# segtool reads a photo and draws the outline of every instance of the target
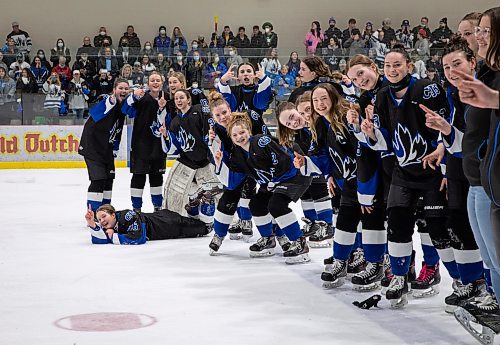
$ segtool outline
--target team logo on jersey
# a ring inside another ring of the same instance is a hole
[[[117,135],[121,132],[121,128],[118,128],[118,121],[116,121],[113,126],[111,130],[110,129],[110,134],[109,143],[113,144],[115,140]]]
[[[132,220],[133,218],[136,214],[134,211],[128,211],[125,215],[125,220],[128,221]]]
[[[240,112],[244,111],[249,109],[249,107],[244,100],[240,106],[239,106],[237,110]]]
[[[414,164],[418,164],[422,163],[422,158],[426,155],[427,149],[427,143],[421,135],[417,131],[417,135],[413,138],[408,128],[405,127],[398,123],[398,127],[394,134],[393,145],[394,151],[397,157],[400,166],[402,167]]]
[[[258,146],[262,148],[263,148],[268,145],[271,141],[271,138],[267,136],[262,136],[258,141]]]
[[[209,125],[214,126],[215,126],[215,120],[213,118],[209,118],[208,121]]]
[[[152,125],[150,127],[151,130],[153,135],[158,138],[162,137],[161,136],[160,127],[161,127],[161,123],[158,121],[153,121]]]
[[[375,127],[376,128],[380,128],[380,118],[378,114],[373,114],[373,116],[372,120]]]
[[[201,90],[197,88],[192,88],[191,90],[191,94],[194,95],[198,95],[202,93],[202,90]]]
[[[209,103],[208,100],[204,99],[202,99],[201,98],[200,103],[202,107],[202,111],[207,114],[210,113]]]
[[[253,110],[250,110],[250,115],[253,120],[257,121],[259,118],[259,114]]]
[[[351,158],[352,157],[347,156],[343,159],[336,151],[329,147],[330,156],[334,163],[336,167],[338,172],[342,175],[344,179],[349,180],[356,178],[356,174],[357,168],[356,160]]]
[[[275,165],[279,164],[278,163],[278,161],[275,153],[273,152],[272,151],[271,156],[272,164]]]
[[[259,169],[255,169],[255,172],[258,178],[257,181],[257,183],[262,184],[266,184],[270,182],[272,180],[274,172],[274,168],[271,168],[270,171],[261,170]]]
[[[346,139],[343,134],[344,133],[339,132],[335,132],[336,140],[339,144],[344,145],[347,143]]]
[[[268,129],[266,125],[262,125],[262,130],[263,134],[267,134],[266,135],[268,134]]]
[[[423,99],[428,99],[437,97],[440,93],[440,91],[437,85],[435,84],[431,84],[423,88]]]
[[[180,143],[181,149],[184,152],[188,152],[193,151],[196,142],[195,139],[192,134],[186,132],[182,126],[181,125],[179,132],[179,133],[176,137],[178,142]]]

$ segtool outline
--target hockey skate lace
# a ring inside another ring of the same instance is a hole
[[[258,246],[263,247],[265,247],[267,243],[268,239],[268,237],[262,237],[256,242]]]
[[[403,289],[404,279],[404,277],[402,276],[393,276],[393,277],[389,285],[388,290],[398,290]]]
[[[212,240],[213,243],[219,246],[220,246],[222,242],[222,238],[220,237],[216,234],[215,234]]]
[[[360,265],[364,262],[364,254],[362,250],[358,249],[353,253],[353,259],[349,266],[354,267],[356,267]]]
[[[344,263],[342,261],[338,260],[334,260],[332,267],[330,272],[333,274],[337,274],[344,270]]]
[[[417,281],[421,281],[428,282],[432,277],[436,270],[434,268],[427,266],[429,265],[424,264],[421,270],[417,279]]]
[[[281,247],[285,244],[290,242],[289,241],[287,237],[286,236],[286,235],[282,235],[282,236],[277,237],[278,242]]]
[[[376,266],[369,262],[366,267],[366,269],[358,274],[358,276],[364,279],[369,277],[374,274],[376,270]]]
[[[472,283],[471,283],[464,285],[460,285],[456,291],[455,292],[456,295],[460,297],[468,296],[472,291],[473,290],[473,286]]]
[[[481,303],[477,305],[478,308],[485,311],[492,311],[499,308],[498,304],[496,300],[497,299],[490,295],[489,295],[485,297],[485,298]]]

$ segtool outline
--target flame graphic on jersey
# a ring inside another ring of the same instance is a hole
[[[192,134],[186,132],[182,126],[181,125],[179,132],[178,136],[177,134],[177,139],[180,144],[181,148],[183,152],[188,152],[193,151],[196,142],[194,136],[193,138]]]
[[[422,158],[426,155],[427,149],[427,143],[421,135],[417,131],[417,135],[413,138],[408,128],[405,127],[398,123],[398,128],[395,132],[393,141],[393,145],[394,151],[396,155],[400,166],[402,167],[414,164],[418,164],[422,163]]]
[[[338,172],[342,175],[345,180],[351,180],[356,177],[357,165],[356,160],[348,156],[343,159],[336,151],[329,147],[330,156],[334,163],[336,167]]]
[[[257,183],[260,184],[266,184],[272,181],[273,176],[274,172],[274,168],[271,168],[270,171],[261,170],[259,169],[255,169],[255,172],[258,178]]]
[[[151,130],[153,135],[158,138],[160,138],[162,134],[161,134],[160,130],[161,124],[159,121],[153,121],[152,125],[150,127]]]

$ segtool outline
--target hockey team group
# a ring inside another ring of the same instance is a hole
[[[249,247],[249,258],[273,256],[278,243],[287,264],[308,263],[310,248],[333,247],[332,256],[325,259],[321,279],[325,288],[334,289],[349,282],[354,290],[369,291],[381,288],[393,308],[405,307],[410,293],[417,299],[438,294],[441,272],[440,261],[453,281],[453,293],[444,299],[445,307],[479,341],[490,345],[500,328],[500,312],[494,292],[500,293],[500,271],[495,245],[495,227],[500,225],[497,143],[499,135],[498,87],[499,75],[498,34],[500,10],[497,6],[474,18],[466,16],[459,24],[459,34],[447,43],[442,58],[447,83],[446,88],[428,79],[418,79],[411,74],[412,64],[406,49],[396,45],[385,56],[383,71],[367,56],[355,55],[348,62],[347,76],[353,85],[332,83],[330,71],[322,59],[311,55],[302,60],[299,74],[303,84],[276,108],[277,132],[273,136],[262,119],[272,100],[271,81],[259,66],[246,63],[230,67],[207,97],[201,89],[187,87],[183,73],[174,73],[168,77],[169,94],[161,91],[165,81],[159,73],[150,73],[146,89],[130,90],[126,79],[116,79],[112,94],[94,106],[84,127],[79,152],[86,161],[90,181],[86,218],[94,244],[143,244],[148,240],[203,236],[214,233],[209,246],[210,256],[224,251],[224,239],[250,241],[254,224],[261,237]],[[114,161],[126,115],[134,119],[130,155],[132,209],[117,211],[110,205],[114,174]],[[142,213],[143,191],[148,177],[155,213]],[[302,228],[289,204],[300,201],[304,215]],[[167,155],[178,155],[176,160],[163,183]],[[415,267],[415,250],[422,250],[423,261],[419,275]],[[413,248],[412,237],[416,225],[420,235],[422,248]],[[230,80],[237,80],[237,86],[229,86]]]

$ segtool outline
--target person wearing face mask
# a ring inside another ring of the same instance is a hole
[[[228,53],[229,57],[226,60],[226,65],[228,66],[233,65],[238,66],[243,63],[243,59],[238,53],[237,49],[234,47],[229,46],[228,49]],[[234,86],[238,84],[237,83],[236,80],[230,80],[229,83],[230,86]]]
[[[18,99],[23,94],[37,93],[38,87],[36,82],[29,68],[23,68],[17,81],[16,86],[16,92],[18,95]],[[23,97],[23,109],[24,105],[30,103],[25,99]]]
[[[157,71],[164,76],[166,76],[171,66],[170,62],[166,59],[163,53],[158,53],[155,64],[154,63],[156,72]]]
[[[310,31],[306,34],[305,38],[304,43],[306,50],[306,55],[313,55],[317,52],[316,51],[317,48],[323,46],[324,36],[321,30],[320,23],[317,21],[313,21],[315,22],[312,22]]]
[[[183,73],[185,76],[187,73],[187,65],[185,60],[181,52],[179,50],[176,55],[171,67],[175,70],[174,71]]]
[[[151,57],[154,56],[154,52],[152,43],[150,41],[146,41],[144,44],[143,48],[140,52],[139,56],[142,57],[145,55],[147,55]],[[140,59],[139,60],[140,62]]]
[[[112,40],[111,36],[108,35],[107,32],[106,28],[103,26],[101,27],[100,27],[98,35],[95,36],[93,42],[94,40],[94,45],[96,48],[100,48],[103,47],[104,40],[107,40],[109,43],[109,45],[112,45]]]
[[[113,56],[112,51],[110,47],[106,47],[105,49],[104,47],[104,54],[100,56],[97,67],[99,69],[105,69],[109,71],[115,78],[119,73],[119,66],[117,58]]]
[[[127,30],[120,39],[119,47],[122,47],[122,43],[125,42],[130,49],[130,54],[135,55],[139,53],[141,46],[140,40],[138,36],[135,32],[134,27],[130,24],[127,28]]]
[[[441,51],[444,47],[449,41],[453,33],[447,25],[447,19],[446,17],[439,20],[439,27],[431,33],[430,39],[432,52],[436,50]]]
[[[15,80],[17,80],[21,74],[21,70],[25,68],[30,68],[29,63],[25,62],[24,58],[22,53],[18,53],[16,57],[16,61],[12,63],[9,67],[10,68],[9,72],[9,76]]]
[[[70,68],[66,63],[66,59],[64,56],[60,56],[59,59],[58,64],[53,68],[51,72],[54,73],[54,72],[58,74],[61,85],[64,91],[68,90],[70,79],[71,81],[72,73]]]
[[[424,16],[424,17],[421,18],[420,23],[420,24],[414,27],[411,31],[411,32],[413,36],[413,44],[415,44],[417,39],[417,35],[420,29],[423,29],[426,33],[426,37],[431,37],[431,32],[428,26],[429,18]]]
[[[207,64],[205,69],[204,76],[205,81],[208,88],[215,86],[215,82],[227,72],[227,68],[225,64],[221,62],[218,54],[212,54],[210,63]]]
[[[116,57],[118,62],[118,65],[120,68],[124,66],[123,65],[132,63],[132,62],[137,60],[137,54],[133,52],[133,48],[129,47],[129,43],[127,38],[122,38],[120,41],[119,46]]]
[[[261,26],[264,31],[263,39],[262,44],[262,48],[277,48],[278,42],[278,36],[273,30],[273,26],[270,22],[266,22]]]
[[[198,51],[195,51],[190,62],[188,62],[187,71],[187,79],[188,85],[191,85],[194,89],[202,87],[203,76],[203,72],[205,65]]]
[[[85,76],[88,80],[90,80],[95,76],[96,72],[96,66],[86,53],[82,53],[80,57],[77,61],[75,61],[72,67],[72,70],[84,70],[86,71]]]
[[[76,55],[76,60],[79,61],[83,53],[87,54],[88,57],[94,64],[95,65],[97,61],[97,49],[91,45],[91,39],[88,35],[83,38],[83,44],[82,46],[78,48]]]
[[[65,93],[61,85],[58,74],[52,71],[51,75],[43,85],[42,90],[45,95],[46,95],[44,103],[44,109],[48,111],[50,115],[55,115],[60,116],[64,115],[61,111],[61,106],[65,98]]]
[[[164,26],[160,26],[158,32],[160,33],[154,39],[153,46],[155,49],[157,53],[162,53],[166,59],[170,59],[170,52],[171,40],[169,36],[167,34],[166,27]]]
[[[56,42],[56,45],[51,51],[50,61],[52,62],[54,68],[58,65],[60,56],[64,56],[66,59],[66,63],[70,64],[71,58],[71,54],[69,48],[66,47],[63,39],[59,38]]]
[[[326,47],[329,43],[330,38],[335,37],[336,37],[339,43],[339,46],[342,46],[342,41],[341,43],[342,37],[342,31],[336,27],[336,21],[334,17],[330,17],[329,20],[329,27],[324,33],[325,40],[323,42]]]
[[[52,68],[52,66],[51,64],[47,59],[47,57],[44,50],[43,49],[39,49],[36,56],[39,58],[40,58],[42,65],[46,67],[49,72]]]
[[[192,59],[194,52],[198,52],[200,56],[201,55],[201,49],[197,40],[193,40],[191,43],[191,49],[188,53],[186,57],[187,61],[188,64],[192,62]]]

